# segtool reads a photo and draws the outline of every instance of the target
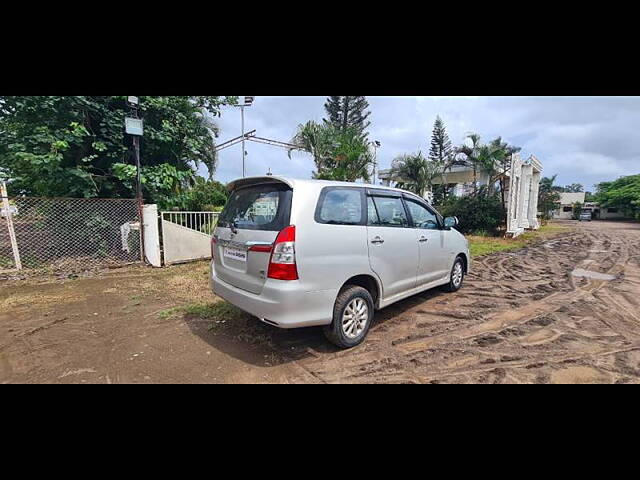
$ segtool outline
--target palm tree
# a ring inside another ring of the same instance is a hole
[[[554,185],[557,175],[557,174],[550,177],[544,177],[540,180],[538,201],[539,209],[543,214],[543,220],[548,221],[552,215],[552,211],[556,209],[559,201],[560,201],[560,195],[558,192],[558,187]]]
[[[492,184],[499,182],[503,208],[506,212],[505,187],[504,182],[506,173],[511,169],[511,159],[514,154],[521,151],[521,147],[510,145],[506,142],[503,142],[501,137],[498,137],[489,144],[499,153],[496,156],[496,164],[494,167],[495,172],[490,179]]]
[[[290,143],[297,145],[302,150],[309,152],[314,158],[317,170],[313,173],[314,178],[354,182],[359,179],[369,181],[370,175],[369,171],[373,161],[373,156],[368,142],[356,129],[350,127],[346,129],[338,128],[330,123],[320,124],[309,120],[305,125],[300,125],[296,134]]]
[[[291,141],[292,144],[299,146],[300,149],[309,152],[313,157],[317,168],[321,169],[335,147],[335,138],[338,133],[333,126],[319,124],[313,121],[310,121],[305,124],[299,125],[298,130]],[[290,149],[289,154],[292,154]]]
[[[439,177],[442,177],[444,170],[444,165],[440,162],[430,161],[422,155],[422,151],[415,154],[403,154],[397,157],[392,161],[391,170],[392,177],[396,179],[398,188],[402,188],[413,192],[423,197],[427,191],[432,189],[434,180]]]
[[[464,158],[458,162],[473,169],[474,181],[474,192],[477,192],[477,182],[478,172],[480,169],[480,146],[481,148],[480,140],[481,136],[475,133],[470,133],[465,138],[471,140],[471,145],[464,144],[456,149],[456,153],[464,155]]]
[[[495,193],[495,183],[500,182],[501,190],[504,195],[504,186],[503,177],[509,169],[511,156],[522,149],[519,147],[512,146],[505,142],[499,137],[487,144],[482,144],[480,135],[472,133],[465,137],[471,141],[471,145],[465,144],[457,149],[457,153],[464,155],[464,158],[461,163],[472,168],[474,172],[474,189],[477,193],[477,180],[479,172],[486,173],[488,178],[488,190],[491,194]]]
[[[202,115],[200,119],[201,123],[200,127],[204,129],[209,133],[206,147],[202,153],[203,161],[207,168],[209,173],[208,180],[212,181],[216,172],[219,160],[218,153],[216,149],[216,140],[220,132],[219,126],[203,111]]]

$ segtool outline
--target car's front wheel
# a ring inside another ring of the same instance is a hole
[[[374,306],[371,294],[365,289],[359,286],[347,286],[339,294],[334,307],[333,321],[330,325],[324,328],[324,332],[327,339],[336,345],[341,348],[351,348],[356,346],[363,342],[368,332],[372,322],[374,314]]]
[[[451,271],[450,282],[445,286],[446,290],[450,292],[454,292],[458,291],[461,287],[463,283],[465,273],[464,262],[463,257],[458,256],[455,261]]]

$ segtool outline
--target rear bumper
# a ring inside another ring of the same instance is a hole
[[[305,291],[300,281],[283,281],[267,279],[261,294],[257,295],[235,287],[223,281],[216,275],[214,267],[211,263],[210,272],[210,285],[215,294],[244,311],[248,312],[269,324],[286,329],[312,326],[327,325],[332,322],[334,304],[339,290]]]

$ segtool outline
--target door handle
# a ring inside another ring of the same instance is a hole
[[[420,236],[419,242],[427,242],[429,239],[426,237],[422,236],[421,238]]]
[[[375,236],[371,241],[372,244],[383,244],[384,242],[384,240],[379,236]]]

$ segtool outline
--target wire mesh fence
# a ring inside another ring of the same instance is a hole
[[[136,200],[122,199],[58,199],[23,197],[9,198],[9,211],[2,210],[0,217],[0,270],[16,268],[16,251],[23,268],[28,269],[44,268],[62,271],[72,271],[141,261],[141,245],[139,212]],[[14,247],[11,241],[9,223],[13,224],[15,236]]]
[[[16,268],[14,257],[11,244],[8,226],[8,221],[3,207],[0,216],[0,271],[4,270],[8,270]]]

